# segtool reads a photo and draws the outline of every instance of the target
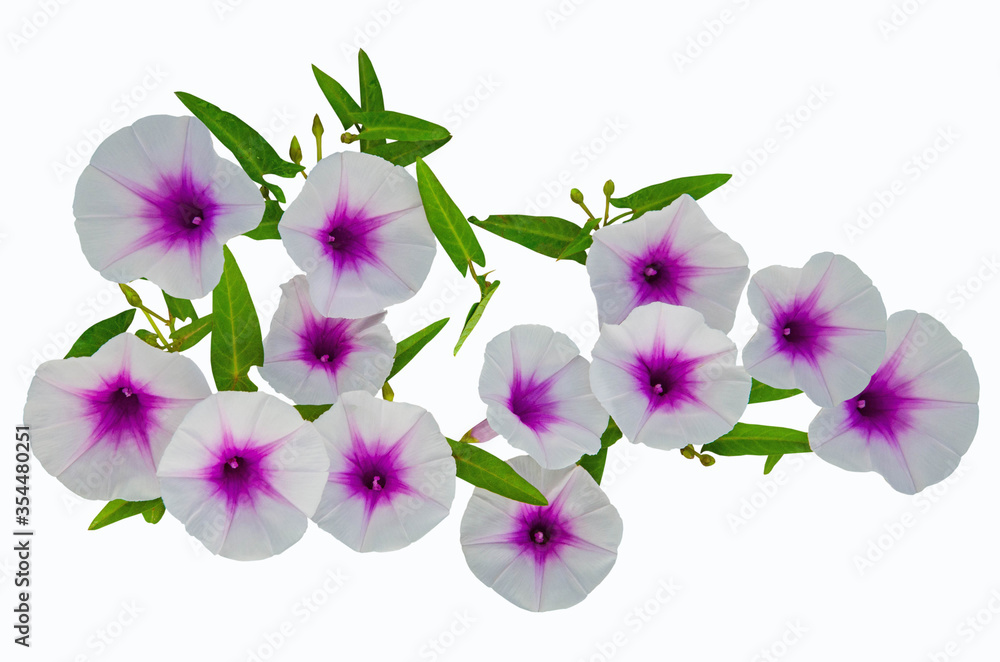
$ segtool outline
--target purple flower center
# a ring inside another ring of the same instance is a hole
[[[269,449],[245,445],[241,448],[234,444],[228,442],[226,446],[217,456],[219,460],[217,464],[208,468],[208,478],[225,498],[229,512],[233,512],[242,504],[253,505],[261,494],[273,495],[274,491],[270,483],[269,472],[263,465],[263,461],[269,454]]]
[[[634,258],[629,262],[633,274],[632,281],[636,290],[637,306],[653,302],[663,302],[677,305],[682,304],[684,297],[689,290],[688,283],[691,277],[702,273],[701,269],[687,264],[682,254],[675,250],[667,239],[660,244],[653,247],[645,254]]]
[[[352,497],[364,500],[367,513],[371,514],[380,503],[388,503],[398,494],[410,494],[412,491],[405,479],[406,473],[398,458],[403,444],[386,445],[382,443],[368,444],[357,438],[353,442],[352,452],[346,456],[348,463],[346,470],[334,475],[330,479],[343,485]]]
[[[911,419],[910,410],[919,405],[919,401],[910,397],[908,387],[904,384],[895,383],[891,369],[882,369],[874,375],[868,386],[861,393],[843,404],[850,425],[864,432],[870,441],[874,438],[880,438],[892,444],[896,444],[900,433],[911,427]]]
[[[555,412],[557,404],[551,396],[551,385],[549,381],[537,382],[530,379],[525,380],[518,372],[514,378],[507,404],[508,409],[526,426],[537,432],[546,430],[558,418]]]
[[[311,319],[307,318],[303,329],[299,334],[301,345],[298,355],[298,359],[336,373],[351,353],[356,349],[350,329],[351,320],[345,320],[330,318]]]
[[[693,383],[692,372],[701,361],[678,354],[668,356],[660,352],[648,357],[639,357],[631,370],[640,391],[646,394],[649,401],[649,406],[655,408],[673,408],[691,399]]]
[[[520,512],[516,529],[509,535],[508,542],[516,546],[522,554],[532,554],[536,563],[543,564],[550,555],[558,555],[560,549],[567,545],[573,545],[580,541],[572,533],[562,516],[561,505],[556,502],[547,506],[523,506]]]
[[[92,442],[97,443],[105,441],[116,446],[122,443],[133,443],[148,449],[150,434],[154,425],[151,415],[155,410],[163,406],[163,399],[144,391],[133,385],[129,374],[122,373],[106,381],[102,388],[87,392],[83,395],[87,403],[86,416],[91,419],[93,425]]]

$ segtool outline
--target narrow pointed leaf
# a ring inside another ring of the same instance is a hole
[[[592,234],[599,224],[601,219],[589,219],[580,231],[575,239],[566,246],[558,257],[558,259],[567,259],[589,248],[593,244]]]
[[[456,355],[463,345],[481,318],[489,301],[498,287],[501,281],[497,280],[491,283],[487,288],[481,300],[471,307],[464,326],[454,350],[454,355]]]
[[[444,327],[448,322],[450,318],[445,318],[435,322],[397,343],[394,363],[388,376],[386,382],[394,376],[414,358]]]
[[[175,330],[170,336],[171,341],[180,343],[175,351],[185,351],[195,345],[212,331],[214,320],[212,313],[197,319],[191,323]]]
[[[777,389],[762,383],[753,378],[749,399],[749,404],[773,401],[790,398],[803,392],[797,389]]]
[[[312,70],[322,92],[333,109],[345,130],[349,129],[355,122],[353,118],[355,114],[361,112],[361,107],[341,85],[314,65],[312,65]]]
[[[359,49],[358,58],[361,105],[362,111],[384,111],[385,109],[382,89],[371,61],[363,49]],[[360,147],[362,152],[371,153],[372,148],[386,144],[384,138],[375,140],[360,140]]]
[[[773,455],[768,455],[766,459],[763,473],[766,475],[770,473],[783,456],[782,454],[771,454]]]
[[[565,250],[582,232],[582,228],[574,223],[560,218],[547,216],[509,215],[491,215],[482,220],[472,217],[468,219],[470,223],[508,240],[519,244],[548,257],[559,258]],[[578,252],[564,258],[584,264],[586,260],[586,253]]]
[[[72,346],[64,358],[91,356],[110,339],[126,331],[132,322],[136,311],[132,308],[109,318],[96,323],[84,331],[79,338]]]
[[[584,455],[576,464],[582,467],[593,477],[597,484],[601,483],[606,463],[608,449],[603,447],[595,455]]]
[[[426,157],[451,140],[451,136],[442,139],[427,141],[398,141],[371,146],[368,149],[368,153],[378,156],[396,165],[403,166],[411,165],[419,158]],[[371,141],[360,141],[366,143]]]
[[[214,136],[228,149],[233,153],[240,165],[252,180],[268,188],[278,201],[285,202],[284,194],[278,187],[265,181],[262,176],[269,174],[285,177],[292,177],[304,170],[303,166],[283,160],[269,143],[256,131],[236,116],[206,101],[185,92],[174,93],[188,109],[207,126]]]
[[[697,200],[725,184],[731,178],[731,174],[710,174],[705,175],[679,178],[646,187],[629,195],[618,198],[611,198],[610,202],[612,206],[622,209],[631,209],[633,212],[632,221],[646,212],[664,208],[683,194],[687,193]]]
[[[260,224],[254,229],[243,234],[253,240],[281,239],[278,229],[278,224],[283,214],[283,210],[278,202],[274,200],[269,199],[265,201],[265,210]]]
[[[703,446],[702,451],[724,456],[757,455],[769,456],[782,454],[811,452],[807,432],[786,428],[751,424],[737,423],[733,430],[714,441]]]
[[[153,500],[135,502],[122,500],[114,500],[109,502],[98,514],[89,526],[88,530],[96,530],[126,518],[163,508],[163,503],[161,497]]]
[[[331,408],[332,404],[327,404],[323,405],[294,405],[304,420],[313,421]]]
[[[181,320],[196,320],[198,316],[193,305],[190,300],[175,298],[163,291],[163,297],[169,313],[175,318]]]
[[[362,125],[363,129],[359,135],[366,141],[386,139],[405,141],[430,141],[446,139],[450,137],[449,131],[444,127],[429,121],[401,113],[384,111],[363,111],[353,116],[354,120]]]
[[[248,377],[249,367],[263,365],[264,355],[259,321],[245,281],[239,268],[228,247],[224,247],[224,268],[220,284],[213,290],[213,330],[211,336],[211,365],[214,379],[218,390],[256,391],[257,387]]]
[[[456,461],[457,477],[471,484],[512,500],[535,505],[549,505],[542,493],[522,477],[506,462],[473,444],[464,443],[448,439]]]
[[[436,237],[463,277],[467,272],[469,261],[485,267],[485,255],[468,221],[440,183],[435,175],[422,159],[417,159],[417,170],[418,188],[429,224]]]

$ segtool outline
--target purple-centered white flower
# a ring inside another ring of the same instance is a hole
[[[881,296],[868,277],[849,258],[828,252],[815,255],[801,268],[770,266],[754,274],[748,289],[749,304],[760,325],[743,350],[743,362],[750,375],[767,385],[784,389],[799,388],[817,405],[830,407],[855,395],[867,384],[882,360],[885,350],[886,311]]]
[[[278,228],[284,245],[294,262],[307,273],[311,297],[316,307],[325,317],[356,318],[372,315],[413,296],[425,280],[436,252],[436,242],[427,222],[416,181],[406,170],[378,157],[362,153],[344,152],[325,157],[311,171],[301,192],[284,213]]]
[[[927,314],[908,310],[895,313],[888,320],[885,358],[867,386],[851,399],[820,411],[808,428],[811,449],[824,460],[850,471],[877,471],[898,492],[913,494],[948,477],[956,468],[973,440],[978,424],[979,381],[971,357],[939,321]]]
[[[690,444],[706,444],[731,430],[747,406],[751,384],[750,376],[736,362],[737,348],[723,332],[707,327],[702,314],[690,308],[654,302],[633,310],[621,325],[605,324],[595,345],[590,375],[593,392],[630,441],[662,449],[678,449]]]
[[[25,424],[31,428],[34,454],[44,469],[83,498],[104,500],[121,499],[137,501],[154,499],[161,495],[155,469],[174,431],[191,408],[211,393],[206,379],[194,362],[186,357],[157,350],[131,334],[123,333],[109,340],[91,356],[47,361],[39,366],[29,388],[24,413]]]
[[[224,262],[222,246],[227,240],[255,228],[263,216],[264,202],[256,186],[241,168],[217,155],[208,129],[197,118],[157,115],[143,118],[109,136],[98,147],[78,180],[74,202],[75,224],[87,261],[107,279],[122,284],[144,276],[172,296],[194,300],[204,296],[220,282]]]
[[[577,466],[556,470],[544,470],[531,457],[521,456],[507,461],[515,471],[538,489],[547,498],[548,506],[535,506],[511,500],[480,488],[474,490],[461,523],[461,542],[468,565],[477,578],[512,603],[526,610],[543,611],[567,608],[580,602],[606,577],[614,565],[623,530],[622,520],[606,495],[586,470]]]
[[[487,420],[490,427],[513,446],[526,452],[544,468],[557,469],[572,465],[583,455],[599,452],[601,445],[600,437],[608,423],[608,417],[591,391],[588,361],[579,355],[578,347],[565,335],[542,325],[518,325],[498,335],[487,344],[484,363],[479,382],[479,395],[487,405]]]
[[[327,475],[328,461],[321,439],[312,424],[304,420],[292,406],[269,394],[225,391],[211,396],[192,408],[175,433],[161,460],[158,471],[165,509],[183,522],[188,533],[202,542],[210,552],[236,560],[257,560],[281,553],[301,538],[320,499]]]
[[[299,404],[327,404],[335,402],[342,392],[362,390],[373,394],[381,388],[392,368],[396,345],[384,323],[385,312],[359,319],[341,319],[324,317],[315,309],[309,297],[309,288],[306,277],[299,275],[281,286],[282,294],[268,334],[264,341],[265,364],[258,370],[262,377],[277,391]]]
[[[378,399],[362,391],[343,393],[335,405],[315,421],[316,428],[324,439],[330,462],[328,482],[313,519],[320,527],[356,551],[393,551],[406,546],[422,537],[447,516],[454,497],[456,482],[456,465],[449,445],[431,414],[415,405]]]
[[[702,313],[709,326],[727,332],[732,328],[738,303],[749,274],[747,254],[740,245],[713,225],[693,198],[685,193],[664,209],[647,212],[637,220],[603,228],[594,233],[592,246],[588,254],[587,265],[591,286],[597,300],[600,323],[620,324],[635,307],[654,302],[662,302],[690,307]]]

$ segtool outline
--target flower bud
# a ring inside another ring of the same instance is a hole
[[[570,197],[572,202],[579,204],[583,202],[584,198],[582,193],[578,188],[573,188],[570,193]]]

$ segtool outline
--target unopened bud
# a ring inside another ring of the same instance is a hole
[[[572,202],[576,204],[582,203],[584,199],[582,192],[578,188],[573,188],[570,192],[570,197]]]
[[[610,197],[614,193],[615,187],[613,180],[607,180],[603,188],[603,192],[606,197]]]
[[[702,465],[707,467],[715,464],[715,458],[710,455],[701,455],[699,459]]]
[[[120,288],[124,295],[129,305],[138,308],[144,307],[142,301],[138,293],[128,285],[124,284],[120,284]]]
[[[680,453],[687,459],[693,459],[695,456],[693,449],[689,446],[680,449]]]
[[[293,163],[300,165],[303,157],[301,147],[297,138],[297,136],[293,136],[290,146],[289,155]]]

